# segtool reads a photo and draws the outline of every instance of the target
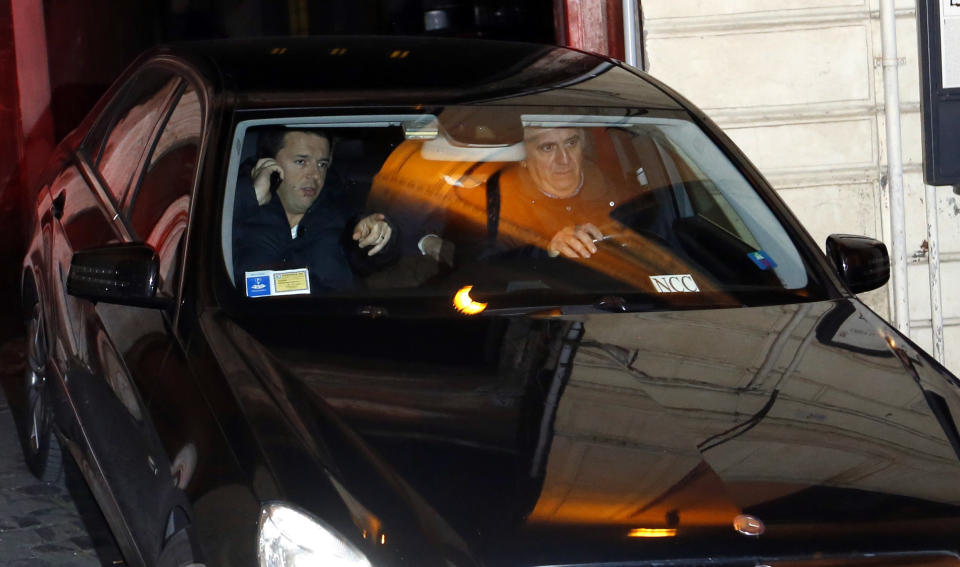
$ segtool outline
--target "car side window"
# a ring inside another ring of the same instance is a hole
[[[160,261],[160,292],[166,295],[173,295],[182,243],[188,220],[190,200],[197,170],[202,130],[202,110],[200,100],[195,89],[189,85],[183,92],[165,124],[153,148],[139,184],[130,194],[129,220],[136,237],[150,245],[157,251]]]
[[[92,128],[84,142],[84,150],[98,169],[109,193],[117,203],[121,203],[134,176],[165,109],[181,81],[172,72],[162,69],[147,69],[134,77],[117,95]]]

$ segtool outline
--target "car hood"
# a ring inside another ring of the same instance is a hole
[[[956,380],[857,300],[838,301],[719,310],[478,319],[435,326],[430,322],[342,325],[325,337],[326,347],[301,348],[288,342],[270,348],[298,389],[336,415],[443,523],[457,533],[478,564],[543,565],[614,562],[640,563],[698,558],[762,561],[953,550],[960,546],[960,466],[955,419],[960,409]],[[365,491],[349,478],[340,480],[357,495]],[[366,347],[347,346],[366,337]]]

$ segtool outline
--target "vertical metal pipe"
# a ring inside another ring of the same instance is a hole
[[[624,44],[625,62],[630,65],[639,68],[638,61],[638,49],[639,35],[637,3],[638,0],[622,0],[622,6],[624,33]]]
[[[930,293],[931,324],[933,343],[933,353],[936,360],[942,364],[944,363],[944,343],[941,283],[939,257],[939,238],[938,217],[936,199],[936,190],[933,186],[925,185],[925,197],[927,228],[928,256],[928,270]]]
[[[881,0],[880,7],[882,38],[882,62],[883,66],[887,156],[888,168],[888,185],[890,193],[891,210],[893,271],[894,319],[895,324],[902,333],[909,336],[910,329],[905,227],[905,216],[901,141],[898,60],[896,41],[895,0]]]

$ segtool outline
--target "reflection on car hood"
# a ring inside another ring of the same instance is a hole
[[[492,564],[562,564],[700,557],[804,558],[816,553],[828,554],[957,549],[960,537],[960,462],[951,439],[957,440],[954,416],[960,415],[956,381],[857,301],[840,301],[742,309],[632,314],[601,314],[552,319],[508,319],[487,328],[486,365],[407,361],[390,365],[372,359],[358,366],[287,351],[280,353],[297,379],[327,403],[460,534],[481,562]],[[733,522],[742,514],[750,515],[761,536],[738,534]],[[442,349],[458,340],[451,334]]]

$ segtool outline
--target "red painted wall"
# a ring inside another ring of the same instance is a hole
[[[16,63],[16,81],[19,100],[19,112],[20,134],[22,142],[17,177],[22,186],[29,186],[34,183],[54,146],[53,118],[50,105],[51,97],[43,5],[35,0],[10,0],[13,29],[13,44]]]
[[[153,28],[157,19],[148,3],[98,0],[0,0],[0,215],[16,207],[19,195],[34,183],[56,142],[79,123],[110,83],[137,54],[154,43],[157,33]]]
[[[0,197],[14,173],[19,159],[21,143],[19,121],[19,98],[17,93],[16,70],[16,61],[13,46],[13,27],[10,0],[0,0]],[[0,199],[0,208],[5,204]]]
[[[624,49],[622,4],[621,0],[563,0],[565,17],[565,45],[609,56],[620,60],[624,60]]]
[[[15,209],[22,190],[36,179],[54,144],[46,45],[42,5],[32,0],[0,0],[0,133],[0,196],[0,212],[9,213]]]

